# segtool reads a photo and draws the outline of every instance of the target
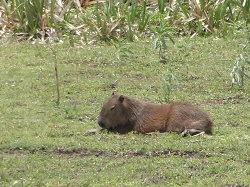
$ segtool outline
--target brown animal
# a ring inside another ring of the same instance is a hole
[[[182,134],[182,136],[191,135],[195,135],[201,133],[212,134],[212,122],[209,116],[202,110],[190,104],[184,103],[174,103],[166,105],[166,104],[159,105],[150,103],[135,99],[126,96],[113,94],[104,105],[101,111],[98,119],[98,123],[102,128],[112,132],[116,132],[122,134],[127,133],[131,131],[136,131],[140,133],[165,132],[174,132]]]

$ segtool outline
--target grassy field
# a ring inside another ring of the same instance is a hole
[[[243,88],[235,86],[231,89],[231,81],[230,74],[236,57],[243,52],[241,46],[245,41],[245,36],[238,35],[224,39],[204,38],[175,38],[175,45],[169,42],[168,49],[165,54],[168,59],[168,63],[160,63],[158,53],[152,49],[152,39],[131,43],[123,43],[121,48],[117,48],[104,44],[70,47],[69,42],[59,45],[20,43],[2,43],[0,50],[0,70],[1,74],[0,85],[1,92],[0,115],[0,186],[134,186],[210,186],[241,187],[250,186],[250,85],[247,79]],[[163,103],[167,101],[186,101],[201,106],[211,115],[214,121],[214,134],[210,136],[203,136],[183,138],[176,134],[160,135],[151,135],[133,134],[121,135],[105,133],[87,136],[85,132],[90,129],[98,128],[97,121],[98,114],[104,102],[114,90],[125,95],[157,103]],[[60,106],[56,105],[57,95],[55,77],[55,60],[58,64],[60,95]],[[168,88],[169,84],[173,88],[168,98]],[[179,81],[169,80],[173,74]],[[129,49],[133,53],[128,53],[125,49]]]

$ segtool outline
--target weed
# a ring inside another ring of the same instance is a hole
[[[244,46],[243,49],[244,53],[244,57],[241,53],[236,59],[232,70],[230,74],[230,75],[232,78],[232,87],[235,84],[241,87],[244,86],[244,82],[245,78],[249,79],[250,81],[250,76],[246,73],[249,69],[250,63],[250,57],[249,53],[250,53],[249,47],[250,43],[250,40],[248,40]]]
[[[155,38],[153,42],[153,48],[157,50],[158,50],[158,52],[159,58],[161,62],[166,62],[168,61],[164,55],[164,53],[167,49],[166,39],[169,39],[173,44],[175,43],[172,37],[168,33],[169,29],[165,22],[165,21],[162,17],[158,18],[162,21],[160,21],[160,26],[155,28],[154,34],[155,36]]]
[[[240,54],[239,57],[236,58],[233,68],[230,74],[230,75],[232,78],[232,87],[235,84],[241,87],[244,86],[244,81],[245,77],[249,79],[250,79],[250,76],[246,74],[247,69],[248,71],[248,66],[250,65],[250,61],[248,61],[244,58],[242,54]]]
[[[170,101],[170,97],[172,93],[173,89],[176,84],[177,83],[179,82],[177,78],[174,74],[173,70],[170,67],[169,70],[166,76],[165,81],[165,85],[163,91],[164,89],[164,102],[169,103]]]
[[[250,12],[250,2],[246,0],[242,0],[239,2],[236,1],[236,3],[240,3],[237,5],[240,6],[242,8],[242,12],[244,20],[246,21],[246,25],[250,23],[250,16],[249,18]]]
[[[119,42],[111,42],[116,49],[118,51],[114,54],[116,54],[117,61],[118,59],[119,61],[125,58],[133,59],[131,57],[131,56],[133,53],[134,52],[127,47],[125,45],[122,41],[117,41]]]
[[[164,0],[158,0],[158,5],[159,13],[163,14],[164,12],[166,1]]]

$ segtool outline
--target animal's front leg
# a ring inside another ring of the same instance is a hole
[[[89,136],[87,135],[92,135],[100,133],[106,129],[89,129],[91,130],[87,130],[85,134],[85,135]]]

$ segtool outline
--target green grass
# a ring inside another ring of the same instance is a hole
[[[235,86],[231,89],[231,79],[230,74],[235,58],[243,51],[239,45],[245,42],[244,36],[238,35],[234,37],[216,40],[212,38],[175,38],[175,46],[169,41],[167,50],[165,55],[169,58],[169,62],[165,64],[159,62],[158,53],[152,47],[152,40],[121,44],[132,52],[129,57],[123,57],[117,61],[118,48],[104,44],[93,46],[78,46],[70,47],[66,40],[64,44],[55,46],[26,43],[11,43],[1,44],[0,53],[0,69],[1,73],[0,86],[1,91],[0,116],[0,186],[250,186],[250,145],[249,141],[250,123],[250,96],[249,83],[247,79],[243,88]],[[215,123],[213,136],[188,137],[183,138],[176,134],[160,135],[151,135],[134,134],[120,135],[108,133],[97,134],[92,136],[86,136],[85,131],[98,127],[96,120],[103,103],[115,89],[123,94],[157,103],[163,103],[167,100],[166,95],[166,79],[171,72],[178,78],[179,82],[174,82],[173,89],[170,96],[170,101],[187,101],[200,106],[210,113]],[[54,64],[55,60],[55,51],[57,56],[61,96],[59,106],[56,105],[56,92]],[[115,82],[115,88],[109,85]]]

